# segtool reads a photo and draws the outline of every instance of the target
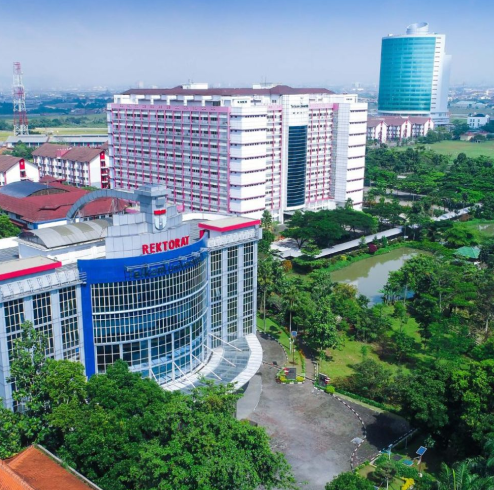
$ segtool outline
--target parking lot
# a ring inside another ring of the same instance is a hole
[[[276,383],[275,375],[278,368],[263,364],[260,371],[261,383],[257,382],[247,389],[248,405],[242,407],[242,416],[265,427],[272,439],[273,449],[284,452],[301,487],[310,490],[321,490],[328,481],[341,472],[350,470],[350,459],[355,446],[351,439],[363,437],[363,425],[350,409],[333,397],[314,388],[310,381],[297,385],[285,385]],[[358,451],[359,460],[363,461],[394,440],[408,429],[407,424],[401,419],[393,415],[383,414],[356,404],[350,404],[360,415],[364,421],[367,429],[368,439]],[[275,363],[279,366],[283,366],[285,362],[284,350],[276,341],[260,337],[263,348],[263,360],[267,363]]]

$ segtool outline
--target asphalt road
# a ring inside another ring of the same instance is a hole
[[[256,383],[249,395],[249,401],[241,407],[242,418],[247,418],[265,427],[272,440],[273,449],[284,453],[292,467],[300,487],[309,490],[322,490],[327,482],[339,473],[350,470],[350,458],[356,446],[352,441],[355,437],[363,437],[363,428],[361,423],[350,409],[330,395],[316,390],[309,381],[299,385],[284,385],[276,383],[275,376],[277,368],[264,363],[260,370],[261,387]],[[380,449],[385,447],[408,429],[407,423],[397,417],[379,413],[355,404],[350,404],[356,409],[366,424],[368,439],[358,451],[358,460],[363,461]],[[282,347],[275,341],[260,337],[264,352],[263,361],[267,363],[275,362],[280,366],[284,365],[285,359]]]

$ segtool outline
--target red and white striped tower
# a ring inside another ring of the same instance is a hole
[[[25,93],[22,78],[21,62],[13,62],[13,113],[14,119],[13,123],[14,129],[14,135],[18,136],[27,135],[29,134],[28,122],[25,99]]]

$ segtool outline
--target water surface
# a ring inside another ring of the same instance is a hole
[[[387,282],[389,273],[397,270],[401,268],[405,261],[416,255],[427,253],[418,250],[407,248],[400,248],[391,251],[388,253],[371,257],[352,264],[331,274],[333,281],[348,283],[354,285],[357,289],[359,293],[369,298],[371,304],[382,303],[382,297],[380,291]]]

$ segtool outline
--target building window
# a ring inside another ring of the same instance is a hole
[[[253,265],[254,257],[254,244],[252,243],[246,243],[248,244],[244,244],[244,267]]]
[[[46,355],[49,356],[54,354],[54,345],[52,321],[51,302],[51,298],[50,293],[44,293],[33,296],[33,306],[34,326],[39,333],[45,337],[47,344],[46,351]]]
[[[210,256],[211,264],[211,275],[213,276],[219,274],[221,274],[221,268],[222,250],[217,250],[219,251],[215,251],[211,252]]]
[[[232,271],[237,270],[238,258],[238,247],[230,247],[226,250],[228,250],[228,271]]]
[[[102,346],[97,346],[97,364],[99,373],[105,373],[108,366],[112,365],[115,362],[120,358],[120,352],[119,345],[106,345]]]
[[[62,340],[63,358],[75,361],[80,361],[79,341],[78,320],[77,316],[61,320]]]
[[[4,310],[6,326],[6,330],[7,334],[11,333],[15,331],[20,330],[20,326],[24,321],[24,316],[23,299],[20,299],[6,302],[4,306]]]

